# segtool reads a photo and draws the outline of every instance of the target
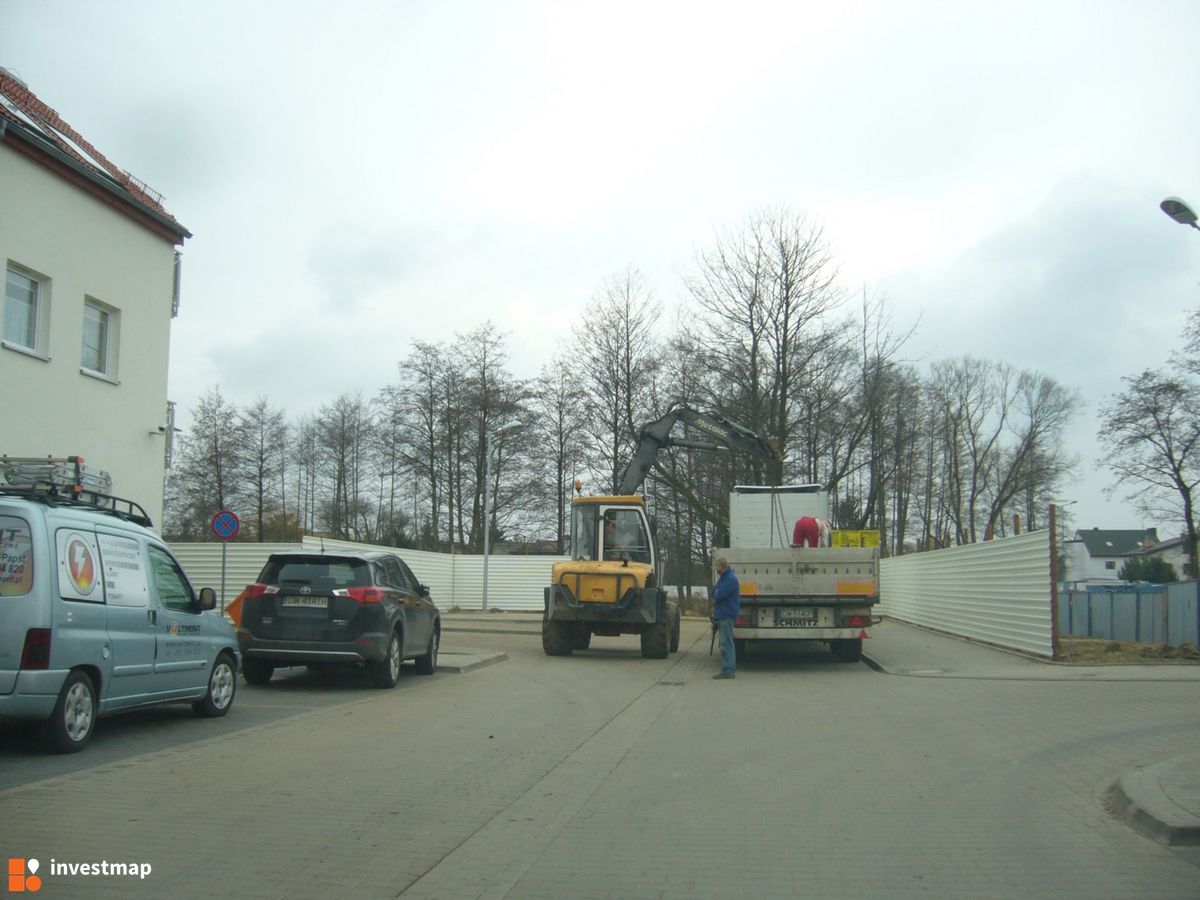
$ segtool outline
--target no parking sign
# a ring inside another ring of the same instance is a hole
[[[230,510],[226,509],[218,512],[213,518],[210,525],[211,531],[218,539],[228,541],[235,537],[240,529],[240,521],[236,514]]]

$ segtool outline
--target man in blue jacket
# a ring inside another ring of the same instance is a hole
[[[718,632],[722,667],[720,672],[713,676],[714,679],[735,679],[736,659],[733,635],[734,623],[738,616],[740,608],[740,589],[738,579],[724,557],[719,556],[714,560],[718,578],[711,592],[714,603],[713,620]]]

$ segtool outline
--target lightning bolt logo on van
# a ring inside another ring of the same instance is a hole
[[[96,568],[94,555],[81,536],[73,535],[67,538],[66,547],[66,562],[70,579],[73,585],[81,595],[87,596],[94,590],[96,583]]]

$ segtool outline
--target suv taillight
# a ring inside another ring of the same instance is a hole
[[[28,629],[22,653],[21,664],[21,669],[45,670],[49,668],[51,641],[51,629]]]
[[[271,593],[275,593],[279,590],[277,586],[268,585],[260,583],[256,583],[247,586],[243,593],[243,601],[254,599],[264,594]]]
[[[375,587],[353,587],[345,590],[345,594],[360,604],[377,603],[381,603],[385,592]]]

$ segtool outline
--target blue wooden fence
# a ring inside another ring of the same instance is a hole
[[[1200,581],[1187,581],[1168,585],[1136,586],[1116,585],[1103,589],[1059,591],[1059,633],[1063,636],[1083,636],[1115,640],[1138,641],[1176,646],[1187,644],[1200,647]]]

